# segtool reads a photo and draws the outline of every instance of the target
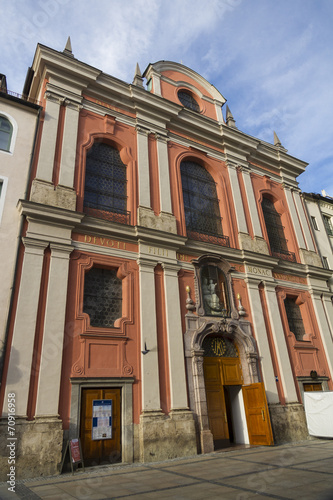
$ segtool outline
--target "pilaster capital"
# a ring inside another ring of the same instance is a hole
[[[173,277],[177,277],[180,269],[180,266],[177,264],[169,262],[163,262],[161,264],[164,271],[165,275]]]
[[[148,137],[150,130],[140,125],[136,125],[135,128],[136,131],[138,135],[142,135],[146,137]]]
[[[48,90],[48,91],[45,92],[44,97],[46,100],[47,101],[52,102],[59,105],[59,106],[63,104],[65,100],[65,98]]]
[[[169,140],[170,139],[166,136],[168,135],[163,135],[160,133],[155,132],[155,139],[159,142],[161,142],[165,144],[168,144]]]
[[[68,98],[65,98],[62,104],[70,109],[74,110],[75,111],[80,112],[83,107],[80,103],[75,101]]]
[[[54,258],[69,259],[70,254],[74,249],[75,248],[71,245],[67,244],[63,244],[51,243],[50,245],[51,253],[51,257]]]
[[[44,250],[48,247],[48,242],[42,240],[38,240],[30,237],[23,237],[22,240],[23,243],[25,248],[25,252],[28,253],[38,255],[42,255],[44,254]]]
[[[154,269],[156,266],[158,262],[156,260],[150,259],[146,257],[142,256],[141,256],[137,259],[137,263],[139,266],[139,271],[142,272],[150,273],[154,273]]]

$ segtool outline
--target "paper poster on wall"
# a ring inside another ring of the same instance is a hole
[[[112,400],[107,400],[93,400],[92,423],[92,440],[112,439]]]

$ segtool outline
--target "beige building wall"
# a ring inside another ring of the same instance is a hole
[[[0,283],[0,360],[2,357],[9,309],[19,240],[18,240],[21,217],[17,208],[17,201],[25,197],[36,128],[38,110],[38,106],[28,104],[23,100],[0,97],[0,115],[9,118],[13,128],[10,151],[0,150],[0,180],[2,187],[0,198],[0,274],[1,278]]]

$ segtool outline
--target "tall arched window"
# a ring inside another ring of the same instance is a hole
[[[183,161],[180,166],[182,185],[186,226],[188,237],[195,239],[205,240],[224,245],[229,246],[229,237],[223,236],[221,220],[215,182],[211,176],[204,167],[192,161]]]
[[[267,197],[263,197],[262,203],[262,207],[265,223],[268,238],[272,254],[272,255],[288,260],[295,261],[296,259],[293,253],[288,251],[287,241],[284,232],[284,228],[282,224],[280,215],[277,211],[275,207],[273,202]]]
[[[100,143],[96,142],[89,151],[87,155],[86,164],[84,199],[84,212],[90,215],[121,223],[130,223],[129,216],[131,215],[127,211],[127,196],[126,167],[122,162],[118,150],[104,143]]]
[[[9,151],[10,151],[10,147],[13,129],[13,127],[9,120],[5,117],[0,115],[0,150]]]

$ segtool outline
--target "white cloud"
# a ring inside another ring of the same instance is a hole
[[[5,11],[6,20],[0,33],[0,42],[2,49],[2,66],[0,71],[7,74],[9,88],[17,92],[22,89],[27,68],[31,64],[36,45],[40,42],[57,50],[63,50],[68,35],[71,36],[74,56],[81,60],[128,82],[132,81],[136,62],[139,62],[142,72],[150,62],[166,59],[182,62],[207,78],[226,97],[240,130],[272,143],[274,129],[291,154],[309,162],[308,172],[301,177],[301,186],[307,186],[307,179],[311,179],[312,190],[317,191],[331,183],[332,157],[331,139],[333,130],[331,111],[333,103],[332,79],[333,75],[332,51],[333,39],[332,35],[333,7],[331,0],[321,0],[320,4],[307,0],[253,0],[249,2],[238,0],[144,0],[98,0],[94,2],[85,0],[27,0],[7,3]]]

